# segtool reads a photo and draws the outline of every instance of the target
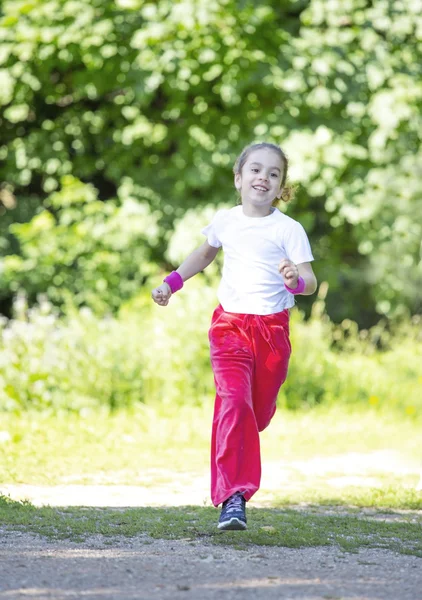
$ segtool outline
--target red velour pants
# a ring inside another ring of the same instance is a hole
[[[247,501],[260,488],[261,466],[259,433],[268,426],[276,410],[277,393],[286,378],[291,348],[289,338],[289,310],[265,316],[225,312],[220,304],[214,311],[209,332],[211,359],[216,389],[216,395],[212,431],[211,456],[211,497],[213,504],[217,506],[237,491],[241,491]]]

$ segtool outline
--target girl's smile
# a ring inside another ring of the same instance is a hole
[[[254,190],[258,191],[259,192],[267,192],[268,190],[269,189],[263,186],[259,185],[257,186],[252,186]]]

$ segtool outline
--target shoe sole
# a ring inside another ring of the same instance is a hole
[[[223,531],[228,530],[246,530],[247,528],[247,524],[239,519],[234,517],[232,517],[229,521],[225,521],[221,523],[218,523],[218,529]]]

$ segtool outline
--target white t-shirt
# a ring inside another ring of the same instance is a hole
[[[286,258],[297,264],[313,261],[313,257],[307,236],[301,224],[281,212],[276,207],[269,216],[255,218],[246,216],[243,211],[243,207],[240,205],[230,209],[218,211],[210,224],[202,230],[210,245],[217,248],[223,246],[224,262],[221,282],[218,291],[218,299],[225,311],[230,312],[263,315],[277,313],[294,305],[294,295],[288,292],[285,288],[282,276],[278,271],[278,266],[281,260]]]

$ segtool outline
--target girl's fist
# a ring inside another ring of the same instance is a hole
[[[297,287],[299,275],[298,269],[296,265],[291,261],[287,259],[283,259],[280,263],[278,269],[283,278],[285,284],[289,287],[293,289]]]
[[[152,291],[151,295],[154,302],[161,306],[166,306],[168,303],[172,294],[170,287],[167,283],[163,283]]]

